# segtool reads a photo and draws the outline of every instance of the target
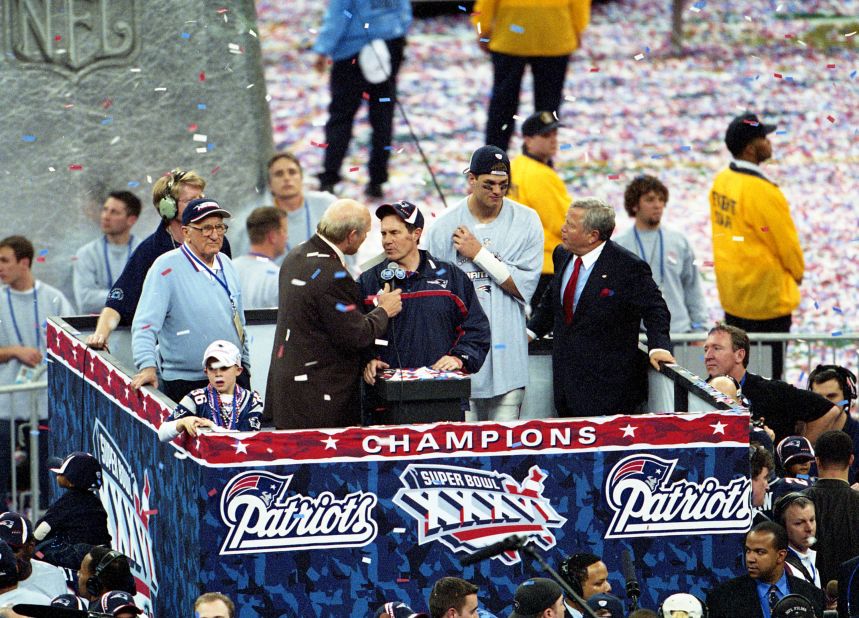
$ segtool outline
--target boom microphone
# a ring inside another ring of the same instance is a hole
[[[633,610],[637,608],[639,598],[641,594],[639,584],[635,572],[633,556],[629,550],[624,549],[621,556],[622,562],[622,570],[625,581],[626,595],[630,599]]]
[[[477,551],[472,554],[460,557],[459,561],[462,566],[468,566],[496,556],[508,551],[515,551],[521,549],[526,544],[528,539],[526,536],[513,535],[507,537],[501,541],[490,545]]]

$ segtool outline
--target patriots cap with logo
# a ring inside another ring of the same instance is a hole
[[[424,228],[424,217],[416,205],[402,199],[401,201],[393,203],[380,205],[376,211],[376,217],[380,220],[389,215],[394,214],[398,216],[405,222],[413,225],[418,228]]]
[[[779,458],[783,467],[794,464],[815,460],[815,454],[810,442],[807,438],[800,436],[788,436],[779,443],[776,450]]]
[[[72,593],[68,593],[57,596],[50,603],[50,607],[71,609],[74,610],[87,611],[88,607],[88,602],[84,599]]]
[[[182,225],[185,226],[213,215],[219,215],[225,218],[231,218],[231,213],[222,207],[214,200],[210,198],[198,198],[189,202],[182,214]]]
[[[19,513],[15,512],[4,512],[0,517],[0,540],[5,541],[12,549],[17,549],[26,544],[33,534],[33,530],[31,522],[25,517]]]

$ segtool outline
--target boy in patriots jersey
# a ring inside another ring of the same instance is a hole
[[[159,438],[163,441],[170,441],[185,431],[190,437],[196,437],[201,427],[224,430],[255,431],[260,429],[260,420],[263,408],[263,403],[258,392],[244,389],[236,384],[236,378],[242,372],[241,352],[233,343],[223,340],[217,340],[208,346],[204,354],[203,366],[210,385],[192,391],[182,399],[170,416],[166,418],[159,428]]]

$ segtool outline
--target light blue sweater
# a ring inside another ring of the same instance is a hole
[[[232,342],[242,350],[242,364],[250,370],[249,353],[246,336],[244,344],[240,341],[233,323],[231,303],[224,288],[201,268],[196,267],[180,248],[161,255],[153,264],[146,276],[140,300],[132,325],[132,346],[135,365],[138,369],[159,366],[163,380],[202,380],[206,378],[202,367],[203,355],[207,346],[218,338]],[[239,280],[231,260],[221,252],[217,257],[223,268],[222,281],[225,274],[231,297],[235,303],[243,325],[245,321]]]
[[[411,1],[405,0],[330,0],[323,24],[313,48],[315,52],[329,56],[335,61],[343,60],[357,55],[363,46],[374,39],[389,40],[405,36],[412,20]]]

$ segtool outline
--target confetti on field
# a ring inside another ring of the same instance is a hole
[[[311,279],[316,279],[321,272],[321,268],[317,268],[313,273],[311,276]]]
[[[334,275],[334,279],[342,279],[348,277],[348,273],[345,271],[340,270],[342,271],[336,271]]]
[[[308,378],[307,374],[300,374],[302,375],[297,375],[294,377],[294,381],[299,382],[305,382],[309,379]]]
[[[83,165],[79,164],[70,164],[68,167],[69,171],[82,171],[83,169]]]
[[[29,134],[24,134],[26,135],[22,135],[21,139],[25,142],[30,143],[36,142],[37,140],[36,136]]]
[[[291,280],[291,284],[295,286],[302,286],[307,285],[305,281],[298,279],[294,278]]]
[[[211,497],[212,497],[218,493],[218,490],[215,488],[213,488],[208,491],[208,496]]]
[[[182,336],[190,334],[191,331],[189,330],[181,330],[183,331],[178,331],[176,334],[176,336]]]
[[[172,272],[172,268],[168,268],[166,269],[160,273],[163,276],[165,276]]]
[[[388,345],[388,341],[383,339],[375,339],[375,345],[383,346],[387,346]]]
[[[334,306],[338,311],[344,313],[353,311],[357,308],[355,304],[351,304],[347,305],[342,303],[338,303]]]

